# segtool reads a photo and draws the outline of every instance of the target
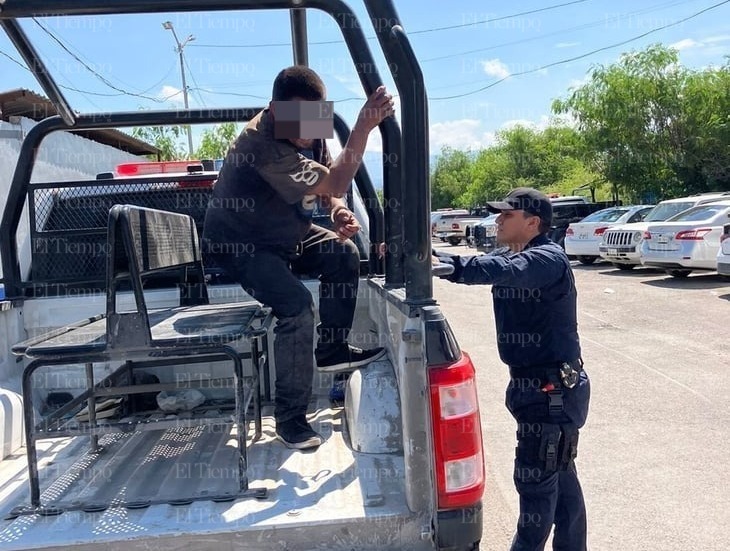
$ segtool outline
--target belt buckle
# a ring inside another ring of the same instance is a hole
[[[560,377],[563,384],[566,388],[571,389],[577,385],[579,377],[579,372],[574,369],[569,363],[563,362],[560,366]]]

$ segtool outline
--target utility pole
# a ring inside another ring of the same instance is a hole
[[[182,84],[182,89],[185,109],[188,110],[189,106],[188,99],[188,90],[186,82],[184,57],[183,56],[183,50],[186,44],[196,39],[191,33],[181,44],[176,34],[175,30],[171,21],[166,21],[162,24],[164,29],[172,31],[173,36],[177,46],[176,51],[179,55]],[[188,142],[189,158],[192,158],[193,154],[193,146],[191,129],[190,124],[186,125]]]

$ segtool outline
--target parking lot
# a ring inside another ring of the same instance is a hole
[[[578,289],[578,319],[584,360],[593,385],[590,416],[581,434],[577,464],[588,508],[589,548],[596,550],[647,551],[726,550],[728,546],[727,527],[730,523],[730,401],[728,397],[730,362],[730,280],[713,273],[694,272],[688,279],[674,279],[661,272],[639,268],[629,272],[620,271],[605,263],[585,266],[572,262]],[[515,424],[504,406],[504,390],[508,382],[507,367],[498,359],[489,286],[467,286],[434,279],[434,295],[445,312],[462,348],[469,352],[477,368],[487,472],[483,546],[485,550],[508,550],[518,514],[518,502],[512,479]],[[433,242],[435,247],[456,254],[475,254],[475,249]]]

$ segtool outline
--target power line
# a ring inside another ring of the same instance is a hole
[[[655,28],[626,40],[593,50],[589,52],[570,58],[551,63],[532,69],[508,75],[498,80],[476,90],[457,95],[429,98],[433,100],[443,100],[456,99],[472,95],[483,91],[493,87],[506,80],[515,76],[521,76],[588,57],[594,54],[621,46],[642,38],[648,35],[685,22],[711,10],[721,6],[730,2],[730,0],[725,0],[677,21]]]
[[[23,69],[30,71],[30,69],[25,65],[10,55],[1,50],[0,51],[0,55],[1,55],[7,58],[14,63],[19,66]]]
[[[488,19],[448,26],[423,29],[408,32],[407,35],[412,35],[423,34],[440,31],[479,25],[542,12],[591,1],[592,0],[574,0],[572,1],[548,6],[536,9]],[[249,48],[272,47],[290,47],[292,42],[284,42],[280,43],[268,43],[247,45],[231,44],[197,44],[191,45],[191,47],[212,48]],[[328,41],[317,41],[308,43],[311,45],[323,45],[340,44],[342,40],[330,40]],[[374,35],[366,37],[366,40],[374,40],[378,38]]]
[[[115,85],[105,77],[99,73],[74,53],[58,38],[49,30],[35,17],[31,19],[66,52],[84,67],[88,71],[103,83],[109,87],[123,94],[150,100],[155,102],[160,103],[160,99],[126,90]]]
[[[196,88],[190,88],[191,91],[196,91],[197,93],[198,101],[200,101],[202,107],[206,107],[205,103],[200,93],[201,88],[198,84],[192,71],[188,63],[187,59],[184,59],[185,66],[186,66],[190,75],[192,81]]]
[[[606,18],[599,20],[543,34],[481,48],[419,60],[424,63],[456,58],[465,55],[493,50],[525,43],[580,30],[584,30],[605,24]],[[632,16],[645,14],[686,3],[686,0],[677,0],[668,2],[633,12],[628,12],[625,16]]]
[[[538,13],[585,2],[590,0],[574,0],[574,1],[548,6],[546,7],[494,18],[488,19],[481,21],[460,24],[414,31],[407,33],[409,35],[414,35],[466,27],[484,24],[523,16]]]
[[[263,100],[268,102],[271,98],[258,95],[233,92],[225,92],[209,90],[201,88],[191,88],[191,90],[196,90],[208,94],[227,96],[246,97]],[[365,101],[365,99],[361,97],[350,97],[348,98],[337,99],[331,100],[335,103],[343,103],[351,101]],[[399,96],[396,94],[392,94],[394,98]]]

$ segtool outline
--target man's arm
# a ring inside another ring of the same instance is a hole
[[[548,252],[538,249],[529,249],[510,256],[494,254],[464,257],[442,253],[434,253],[442,263],[453,264],[455,272],[443,278],[457,283],[470,284],[493,284],[526,288],[537,288],[558,280],[563,274],[565,268],[561,262],[557,262]]]
[[[388,116],[393,115],[393,105],[392,96],[388,94],[384,86],[381,86],[369,97],[360,112],[358,118],[342,151],[332,163],[328,174],[312,187],[311,193],[318,195],[343,195],[348,191],[350,184],[362,161],[368,137],[371,131],[375,128]]]
[[[331,212],[330,216],[334,225],[334,229],[341,241],[352,237],[362,228],[355,217],[354,213],[348,208],[344,198],[329,196],[329,203]]]

